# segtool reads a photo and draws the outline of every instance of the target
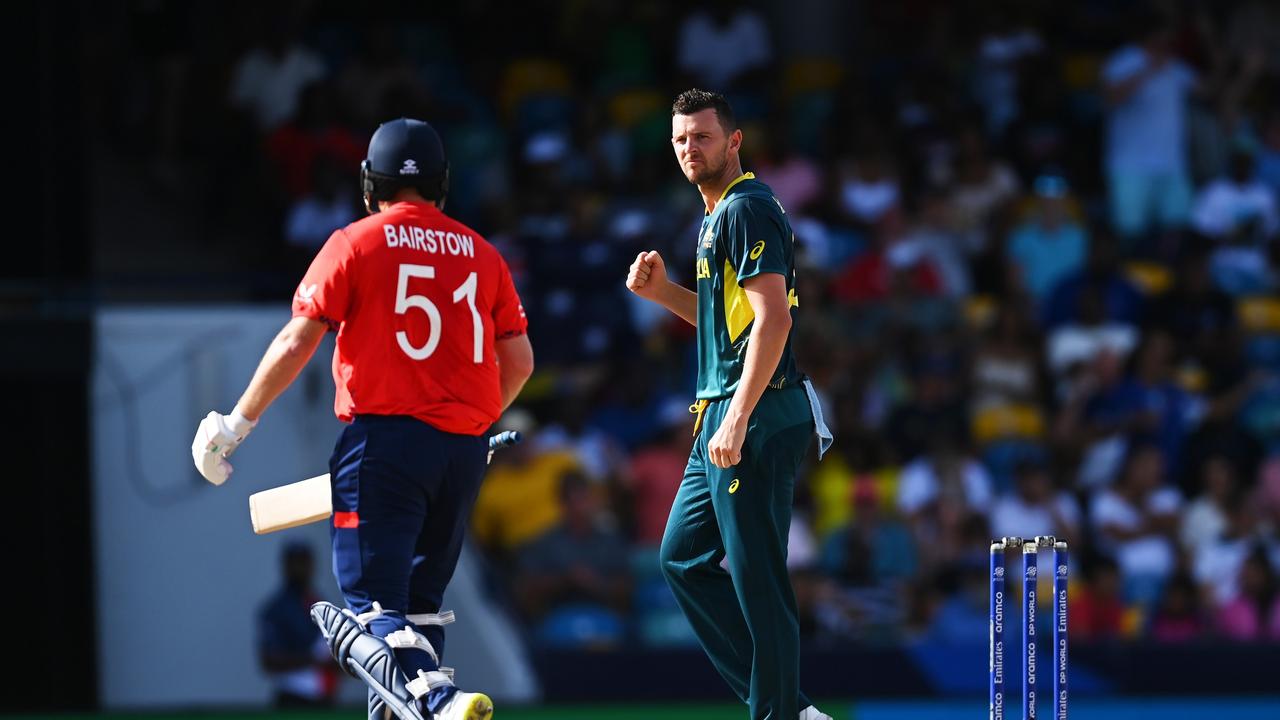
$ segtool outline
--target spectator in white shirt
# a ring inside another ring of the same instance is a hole
[[[907,464],[901,474],[898,497],[898,505],[908,522],[920,552],[921,565],[927,570],[942,566],[957,559],[962,549],[962,538],[966,524],[975,519],[985,523],[992,495],[991,479],[984,466],[965,452],[957,429],[938,427],[931,439],[931,448],[927,454]]]
[[[679,29],[677,64],[680,70],[687,74],[692,81],[706,88],[720,92],[730,92],[744,75],[769,65],[774,55],[768,27],[758,11],[728,0],[716,0],[710,8],[697,10],[685,18]]]
[[[1120,235],[1130,238],[1142,235],[1155,227],[1166,228],[1180,226],[1185,222],[1190,205],[1191,189],[1187,165],[1186,135],[1187,99],[1196,87],[1196,77],[1193,71],[1172,54],[1172,30],[1162,18],[1149,17],[1142,20],[1144,34],[1141,44],[1126,45],[1111,56],[1101,72],[1108,109],[1104,167],[1108,177],[1113,222]]]
[[[1015,490],[1000,496],[991,510],[991,527],[993,537],[1017,537],[1030,538],[1039,535],[1052,535],[1061,540],[1074,544],[1078,532],[1080,517],[1079,506],[1069,492],[1056,490],[1047,468],[1039,462],[1026,461],[1015,469]]]
[[[882,151],[868,148],[855,158],[847,158],[838,165],[838,208],[844,216],[858,226],[868,227],[876,223],[889,212],[901,206],[901,196],[899,180],[890,157]]]
[[[1200,474],[1201,492],[1185,509],[1179,534],[1180,541],[1185,550],[1194,558],[1200,549],[1218,540],[1227,528],[1227,512],[1232,502],[1238,500],[1238,487],[1233,466],[1227,456],[1215,455],[1210,457],[1203,463]]]
[[[1008,163],[992,155],[979,127],[971,126],[961,130],[958,138],[955,181],[948,200],[952,228],[960,235],[966,253],[972,256],[980,254],[988,249],[989,227],[1002,224],[1002,217],[1017,198],[1020,190],[1018,177]]]
[[[1276,200],[1270,188],[1256,178],[1254,156],[1248,148],[1239,147],[1232,153],[1229,176],[1213,180],[1201,190],[1196,199],[1193,215],[1193,225],[1198,232],[1215,239],[1249,241],[1265,240],[1275,235],[1280,226]]]
[[[1136,348],[1139,338],[1138,329],[1132,324],[1113,320],[1108,316],[1104,289],[1095,283],[1083,287],[1079,295],[1077,321],[1062,326],[1050,333],[1047,340],[1046,351],[1049,366],[1057,377],[1065,377],[1094,362],[1105,353],[1123,360]]]
[[[954,450],[948,449],[935,452],[912,461],[903,468],[900,482],[898,499],[900,509],[908,516],[917,514],[940,502],[954,502],[959,506],[971,512],[985,514],[992,494],[990,477],[981,463]]]
[[[350,182],[344,182],[343,169],[338,168],[333,158],[323,157],[318,159],[313,169],[312,191],[294,203],[287,213],[285,232],[287,244],[304,249],[311,257],[321,247],[334,231],[358,219],[355,194],[349,190]]]
[[[1239,581],[1242,568],[1251,552],[1260,547],[1274,566],[1280,568],[1280,545],[1265,534],[1259,524],[1256,509],[1240,496],[1235,496],[1224,510],[1224,526],[1218,535],[1199,547],[1192,557],[1192,567],[1195,580],[1216,606],[1222,606],[1238,596],[1240,588]]]
[[[324,77],[326,69],[320,57],[297,39],[295,30],[286,23],[277,23],[279,27],[268,28],[266,35],[269,41],[248,51],[237,63],[231,83],[230,100],[232,105],[248,113],[263,133],[269,132],[292,118],[297,111],[301,94],[306,87]]]
[[[1115,559],[1120,567],[1127,600],[1150,607],[1159,597],[1164,582],[1175,569],[1177,557],[1173,538],[1178,526],[1181,499],[1177,490],[1164,484],[1165,469],[1163,455],[1159,446],[1152,444],[1138,444],[1130,449],[1124,470],[1115,487],[1101,490],[1094,499],[1091,508],[1091,520],[1098,537],[1098,548]]]
[[[1269,249],[1280,229],[1280,215],[1272,189],[1256,177],[1254,154],[1249,148],[1237,147],[1231,158],[1230,175],[1212,181],[1201,190],[1196,199],[1192,219],[1194,228],[1200,233],[1219,242],[1211,257],[1211,267],[1215,282],[1220,288],[1235,294],[1262,292],[1273,288],[1274,274],[1268,259]]]

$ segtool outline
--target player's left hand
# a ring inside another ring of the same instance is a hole
[[[222,485],[232,472],[233,468],[226,458],[231,455],[256,424],[236,412],[226,415],[211,411],[200,423],[192,444],[192,455],[195,466],[204,478],[215,485]]]
[[[715,466],[726,469],[735,465],[741,461],[741,452],[747,430],[748,418],[737,419],[731,415],[726,417],[708,442],[708,455],[711,461]]]

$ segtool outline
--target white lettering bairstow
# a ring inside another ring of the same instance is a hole
[[[408,248],[428,253],[443,254],[475,258],[475,241],[473,236],[445,231],[426,229],[415,226],[384,224],[383,228],[388,247],[395,248]]]

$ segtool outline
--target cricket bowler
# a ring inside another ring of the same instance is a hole
[[[488,695],[456,689],[451,669],[442,666],[445,624],[453,621],[453,612],[441,612],[442,596],[456,568],[466,526],[486,467],[488,430],[520,391],[534,367],[526,319],[506,262],[481,235],[442,213],[449,177],[443,145],[435,130],[425,122],[404,118],[382,124],[372,137],[359,175],[368,216],[334,232],[318,253],[293,297],[292,318],[271,344],[244,394],[230,414],[209,413],[199,426],[191,449],[196,467],[212,484],[221,485],[233,470],[226,458],[243,442],[266,409],[294,380],[329,329],[337,332],[333,364],[336,415],[346,423],[329,462],[332,487],[332,564],[348,609],[318,602],[311,610],[341,668],[369,685],[369,716],[378,720],[393,714],[404,720],[488,720],[494,711]]]
[[[663,258],[655,251],[641,252],[629,269],[626,286],[641,297],[658,303],[696,327],[698,370],[693,448],[669,517],[659,555],[662,572],[712,663],[749,709],[752,720],[828,720],[799,689],[799,630],[795,600],[785,562],[796,474],[814,433],[819,436],[819,458],[832,443],[812,386],[796,367],[791,344],[792,315],[796,306],[794,239],[786,213],[768,186],[742,171],[739,154],[743,136],[728,102],[719,94],[693,89],[679,95],[672,108],[672,144],[682,171],[704,198],[706,213],[696,242],[696,294],[668,279]]]

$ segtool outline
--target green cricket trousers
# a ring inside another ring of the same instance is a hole
[[[750,419],[739,464],[727,469],[715,467],[708,458],[707,445],[722,421],[731,399],[710,400],[702,410],[700,427],[666,527],[660,553],[661,570],[714,667],[749,708],[752,720],[796,720],[801,709],[811,704],[799,689],[799,631],[796,604],[786,565],[787,547],[796,475],[814,432],[818,430],[824,452],[831,439],[811,388],[807,384],[765,391]]]

